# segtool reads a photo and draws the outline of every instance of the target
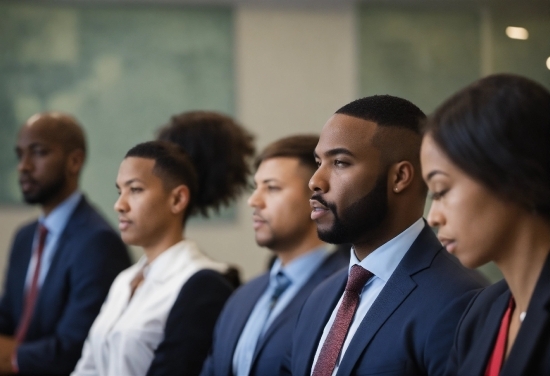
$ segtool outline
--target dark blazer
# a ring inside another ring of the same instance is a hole
[[[125,246],[119,237],[102,217],[93,209],[83,197],[75,209],[58,241],[57,248],[48,272],[38,295],[33,318],[30,323],[25,340],[17,349],[17,361],[21,374],[69,374],[74,368],[79,358],[85,338],[109,290],[110,285],[118,273],[130,265],[130,259]],[[10,255],[3,296],[0,302],[0,333],[13,336],[21,318],[23,309],[25,280],[32,253],[32,245],[37,223],[36,221],[21,228],[15,236]]]
[[[168,316],[165,328],[163,340],[156,349],[154,358],[146,375],[152,376],[171,375],[198,375],[211,347],[214,328],[217,319],[227,300],[234,289],[230,282],[234,281],[231,276],[223,275],[213,270],[204,269],[194,274],[183,286]]]
[[[279,374],[281,363],[290,344],[292,335],[296,320],[302,305],[313,289],[329,276],[349,264],[349,255],[342,252],[333,252],[312,275],[280,315],[274,320],[257,346],[249,375],[267,376]],[[241,287],[229,300],[224,308],[215,328],[213,347],[201,374],[205,376],[209,375],[224,376],[233,374],[232,369],[233,356],[242,331],[256,303],[267,288],[269,283],[269,273],[265,273]]]
[[[501,321],[510,299],[511,294],[506,281],[503,280],[483,290],[476,295],[466,310],[459,324],[447,370],[448,375],[479,375],[483,376],[495,344]],[[546,261],[530,301],[526,316],[507,359],[500,373],[501,376],[524,375],[550,375],[550,256]]]
[[[403,258],[362,321],[341,361],[337,375],[443,375],[457,323],[473,294],[465,294],[482,286],[479,277],[464,267],[442,247],[430,228],[426,225]],[[304,305],[294,331],[292,347],[284,368],[295,376],[310,375],[314,358],[323,330],[344,290],[349,272],[345,270],[328,279],[312,293]]]

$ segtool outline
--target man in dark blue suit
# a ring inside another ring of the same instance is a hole
[[[318,238],[315,225],[310,217],[308,181],[316,168],[313,157],[313,152],[318,140],[317,136],[302,135],[285,138],[272,143],[261,153],[256,162],[255,189],[248,201],[249,205],[254,209],[253,218],[256,242],[274,252],[277,257],[270,271],[242,286],[228,301],[216,325],[213,348],[200,375],[257,375],[262,376],[279,375],[282,360],[290,344],[293,329],[302,304],[316,286],[329,276],[346,265],[349,253],[330,252]]]
[[[443,373],[457,323],[468,302],[471,291],[484,285],[478,276],[461,266],[459,262],[445,250],[422,218],[427,190],[421,178],[419,155],[421,141],[420,124],[425,117],[420,109],[406,100],[385,95],[363,98],[344,106],[331,117],[323,128],[315,153],[318,169],[310,180],[312,217],[316,223],[319,237],[330,243],[353,243],[349,268],[328,279],[312,293],[304,305],[294,331],[291,351],[284,368],[294,375],[438,375]]]
[[[99,311],[111,284],[117,274],[131,264],[126,248],[120,238],[78,190],[79,177],[85,158],[86,150],[84,133],[74,118],[60,113],[43,113],[31,117],[19,132],[16,148],[18,161],[19,182],[26,203],[40,205],[42,213],[38,220],[22,227],[17,233],[12,245],[3,296],[0,302],[0,373],[43,374],[69,374],[76,364],[89,329]]]

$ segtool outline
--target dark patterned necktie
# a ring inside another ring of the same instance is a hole
[[[314,368],[312,376],[331,376],[333,372],[354,315],[360,300],[360,294],[364,286],[374,274],[358,265],[353,265],[351,269],[341,304],[337,312],[336,317],[323,345]]]

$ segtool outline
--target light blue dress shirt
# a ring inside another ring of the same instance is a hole
[[[330,253],[325,247],[322,247],[302,255],[283,267],[280,259],[277,259],[270,270],[270,279],[268,287],[258,300],[248,319],[244,327],[236,347],[233,357],[233,373],[237,376],[246,376],[249,374],[255,350],[259,339],[266,331],[275,319],[285,308],[311,276],[320,266]],[[288,288],[281,294],[271,312],[269,309],[271,297],[275,291],[276,285],[276,275],[280,270],[289,278],[291,282]]]
[[[359,261],[352,247],[349,269],[353,266],[357,264],[375,274],[364,286],[360,296],[360,301],[357,309],[349,329],[336,365],[332,375],[336,375],[340,362],[344,355],[351,341],[363,319],[404,256],[425,226],[424,220],[421,218],[412,225],[394,238],[378,248],[361,261]],[[335,318],[343,297],[342,295],[325,327],[317,349],[311,371],[312,373],[320,352],[328,334],[334,322]]]
[[[51,211],[45,218],[42,214],[37,221],[47,228],[48,232],[46,238],[41,260],[40,272],[38,282],[38,286],[42,285],[47,274],[56,251],[59,239],[65,228],[68,221],[82,197],[82,193],[76,191]],[[34,274],[35,266],[37,261],[35,251],[38,241],[38,225],[34,236],[32,254],[27,273],[25,286],[29,289]]]

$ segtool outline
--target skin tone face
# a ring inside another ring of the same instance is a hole
[[[299,160],[295,158],[278,157],[265,160],[260,165],[254,177],[255,188],[247,203],[253,208],[253,225],[255,233],[255,238],[258,245],[266,247],[278,254],[284,264],[306,252],[323,244],[317,237],[315,224],[310,219],[310,209],[308,200],[310,193],[307,187],[307,183],[311,173],[310,169],[300,165]]]
[[[41,204],[46,215],[78,188],[78,175],[83,163],[84,156],[82,150],[75,150],[67,152],[59,139],[56,126],[52,120],[38,118],[37,120],[22,127],[19,133],[15,150],[18,160],[19,183],[26,202]]]
[[[189,192],[185,185],[180,185],[171,189],[167,189],[160,177],[153,172],[155,161],[151,159],[133,157],[129,157],[122,160],[116,181],[116,186],[120,196],[113,207],[119,214],[119,227],[122,239],[126,244],[135,245],[143,247],[147,257],[150,262],[165,250],[183,239],[183,214],[188,202]]]
[[[381,152],[371,143],[377,128],[376,123],[341,114],[335,114],[328,120],[321,133],[320,140],[315,150],[315,157],[319,167],[309,182],[309,186],[313,193],[310,203],[312,209],[311,218],[316,222],[319,235],[334,233],[338,219],[356,227],[339,241],[353,243],[358,257],[362,259],[385,241],[385,233],[378,230],[384,223],[388,209],[377,206],[388,197],[385,173],[381,171]],[[357,223],[368,223],[364,226],[356,226]],[[376,195],[378,200],[370,200]]]
[[[518,218],[522,210],[516,205],[502,199],[466,174],[450,161],[446,155],[441,151],[430,136],[426,136],[423,141],[421,152],[422,173],[434,200],[427,218],[430,225],[438,228],[438,237],[449,252],[457,256],[465,266],[473,268],[480,266],[490,261],[498,261],[501,257],[514,236]]]

